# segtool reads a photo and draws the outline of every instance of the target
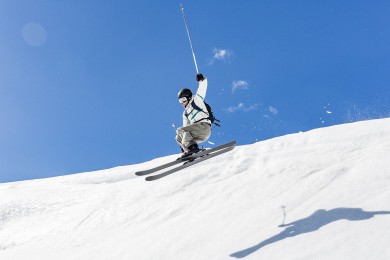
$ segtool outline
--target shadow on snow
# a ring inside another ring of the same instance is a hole
[[[326,210],[322,209],[318,210],[308,217],[292,222],[288,224],[283,224],[278,227],[286,227],[282,232],[263,241],[256,245],[240,251],[234,253],[229,256],[237,258],[242,258],[247,256],[268,245],[288,238],[315,231],[333,222],[340,220],[359,221],[368,219],[372,218],[376,215],[390,214],[390,211],[373,211],[375,212],[364,211],[359,208],[334,208],[336,209]]]

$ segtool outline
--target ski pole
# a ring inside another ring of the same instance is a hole
[[[182,4],[180,4],[180,9],[182,13],[183,18],[185,25],[187,33],[189,39],[190,45],[192,52],[193,57],[196,70],[197,74],[199,74],[198,69],[197,63],[196,60],[194,51],[191,39],[189,30],[187,24],[186,19],[184,13],[184,8]]]

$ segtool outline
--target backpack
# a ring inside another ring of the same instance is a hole
[[[212,109],[209,104],[208,104],[204,101],[203,101],[207,109],[207,113],[209,116],[209,117],[205,119],[207,119],[211,121],[211,124],[213,124],[219,127],[221,126],[216,122],[220,122],[214,115]],[[202,109],[195,104],[195,102],[192,102],[192,104],[193,108],[199,111],[201,111],[205,113]],[[202,119],[195,122],[195,123],[200,121],[204,119]]]
[[[216,122],[220,122],[221,121],[216,118],[215,117],[213,113],[212,109],[209,104],[208,104],[205,102],[204,102],[207,109],[208,115],[209,113],[209,118],[208,118],[211,122],[211,123],[216,125],[216,126],[220,127],[220,125]]]

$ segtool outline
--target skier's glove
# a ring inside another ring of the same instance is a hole
[[[199,83],[199,81],[203,81],[205,79],[203,75],[202,74],[198,74],[196,75],[196,79]]]

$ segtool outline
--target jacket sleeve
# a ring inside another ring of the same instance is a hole
[[[205,99],[208,85],[208,81],[206,77],[203,81],[199,81],[199,85],[198,89],[196,93],[196,96],[201,98],[203,100]]]
[[[185,110],[183,113],[183,117],[182,115],[183,119],[183,126],[187,126],[190,125],[190,121],[188,119],[185,115]]]

